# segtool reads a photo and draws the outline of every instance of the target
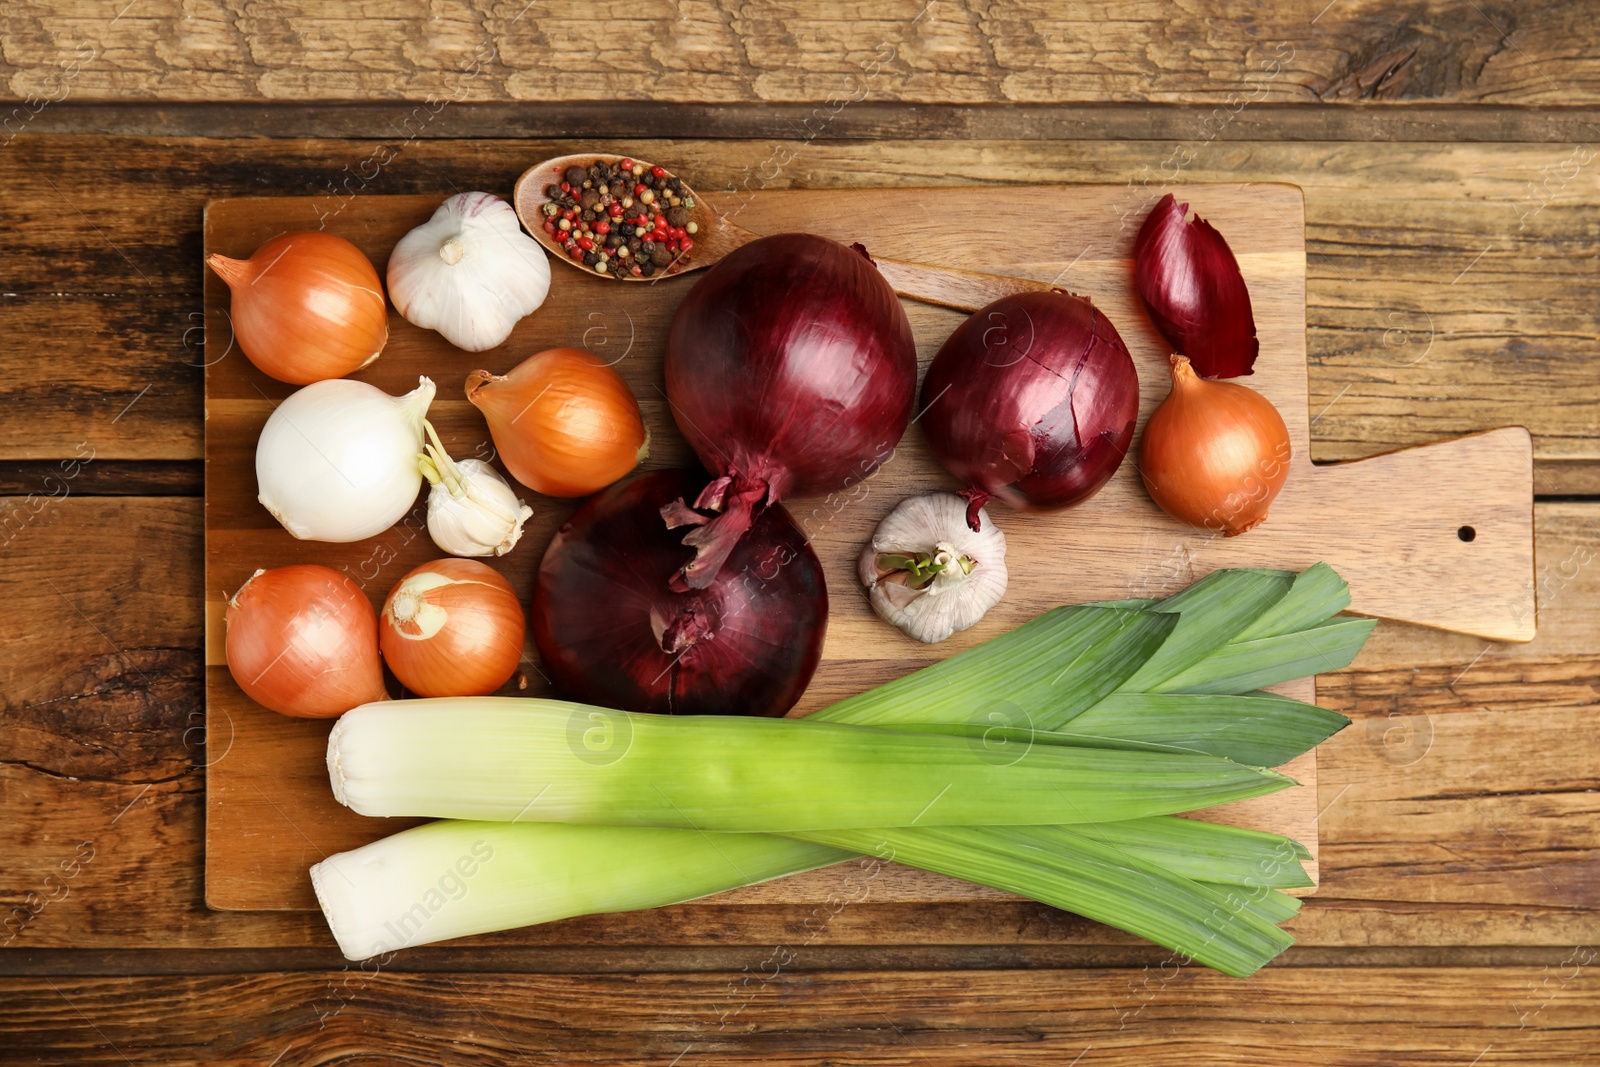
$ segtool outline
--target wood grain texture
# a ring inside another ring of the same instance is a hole
[[[27,920],[0,937],[16,948],[319,946],[335,951],[316,913],[213,913],[203,903],[204,766],[228,755],[229,739],[202,731],[201,501],[72,498],[52,503],[8,543],[0,586],[11,609],[0,620],[0,801],[9,816],[8,847],[0,857],[0,912]],[[1537,508],[1543,625],[1536,641],[1514,647],[1383,623],[1355,669],[1321,677],[1323,699],[1359,721],[1322,747],[1324,884],[1289,929],[1308,946],[1403,946],[1424,954],[1441,945],[1579,945],[1600,940],[1600,818],[1586,802],[1600,784],[1600,757],[1582,739],[1600,682],[1600,621],[1590,607],[1600,589],[1600,507],[1559,502]],[[868,903],[834,915],[814,944],[1060,945],[1134,944],[1126,936],[1037,905],[993,902],[967,905]],[[801,905],[725,906],[712,902],[616,918],[598,917],[472,940],[467,946],[586,946],[600,953],[630,945],[765,945],[805,938],[810,909]],[[85,841],[95,854],[69,881],[59,871]]]
[[[495,2],[480,0],[435,9],[314,2],[153,4],[126,11],[82,0],[55,3],[26,0],[8,7],[0,90],[19,101],[98,100],[211,101],[405,100],[440,105],[453,101],[803,101],[832,107],[837,99],[938,103],[1131,101],[1231,105],[1242,99],[1311,104],[1377,101],[1544,104],[1593,103],[1600,95],[1600,55],[1582,8],[1547,0],[1526,4],[1423,0],[1401,8],[1376,0],[1257,2],[1244,8],[1199,0],[1129,9],[1097,0],[1064,4],[1009,0],[976,8],[948,0],[844,0],[807,4]]]
[[[1178,141],[1157,143],[900,140],[872,144],[624,141],[607,146],[670,162],[704,190],[1038,182],[1129,183],[1124,210],[1136,213],[1171,181],[1292,181],[1307,191],[1307,314],[1313,459],[1343,460],[1509,424],[1524,424],[1534,433],[1537,483],[1542,493],[1600,490],[1600,380],[1593,372],[1592,339],[1600,333],[1600,310],[1587,296],[1600,278],[1593,219],[1600,205],[1593,149],[1569,145],[1226,143],[1199,121]],[[7,284],[0,298],[0,330],[34,341],[6,349],[0,399],[16,417],[0,421],[0,456],[24,460],[65,458],[87,435],[104,459],[199,458],[203,327],[198,264],[201,208],[208,197],[267,193],[316,196],[329,214],[359,195],[484,189],[506,192],[529,163],[577,146],[570,142],[175,141],[23,136],[0,153],[0,175],[11,204]],[[1038,268],[1066,268],[1082,244],[1038,256]],[[392,128],[374,123],[373,134],[395,138]]]
[[[207,767],[207,902],[218,909],[315,908],[305,871],[313,862],[412,825],[411,820],[366,820],[336,805],[325,785],[326,722],[287,722],[244,697],[228,674],[220,650],[225,596],[259,567],[316,561],[348,573],[379,606],[398,576],[438,554],[417,520],[365,541],[340,546],[293,541],[254,500],[253,445],[275,401],[291,392],[230,351],[231,338],[213,336],[207,351],[207,706],[209,734],[233,737],[230,757]],[[792,502],[790,509],[823,560],[832,599],[823,665],[795,712],[803,713],[864,689],[863,673],[892,677],[996,635],[1062,602],[1173,592],[1215,567],[1233,564],[1307,566],[1319,559],[1359,568],[1380,543],[1368,536],[1351,545],[1332,526],[1348,508],[1319,498],[1314,486],[1323,473],[1300,461],[1261,535],[1224,541],[1169,521],[1147,500],[1130,464],[1089,504],[1066,516],[1029,516],[991,508],[1008,532],[1008,563],[1018,573],[1050,574],[1050,581],[1019,582],[979,626],[935,648],[913,647],[883,626],[857,591],[853,559],[884,513],[907,494],[950,483],[912,430],[881,470],[849,493]],[[454,395],[450,380],[481,364],[502,372],[544,347],[585,343],[615,364],[643,406],[653,443],[649,467],[693,462],[666,409],[660,369],[665,326],[694,279],[626,286],[557,265],[551,297],[499,350],[470,356],[392,314],[384,356],[359,377],[397,395],[426,373],[444,383],[429,415],[452,452],[486,454],[487,428],[475,410]],[[1260,361],[1251,382],[1280,405],[1302,457],[1308,445],[1300,341],[1303,336],[1299,192],[1287,186],[1205,189],[1207,212],[1236,234],[1235,247],[1254,291],[1257,328],[1273,359]],[[1469,480],[1482,551],[1462,556],[1455,517],[1432,514],[1434,539],[1407,527],[1403,554],[1441,558],[1435,544],[1471,571],[1449,604],[1482,633],[1518,625],[1505,604],[1531,582],[1531,486],[1525,436],[1511,453],[1472,455],[1484,439],[1440,445],[1477,476]],[[939,251],[935,227],[904,222],[919,212],[937,220],[961,209],[962,190],[760,194],[730,203],[739,221],[761,232],[814,231],[844,239],[850,226],[886,255]],[[1076,262],[1073,282],[1117,320],[1133,318],[1129,234],[1096,225],[1120,189],[1021,189],[1006,206],[1014,225],[1070,194],[1069,227],[1090,244]],[[241,258],[272,234],[311,224],[316,201],[286,198],[219,201],[207,207],[206,250]],[[352,202],[327,228],[352,240],[382,268],[395,241],[437,207],[432,197],[365,197]],[[1292,836],[1316,851],[1315,755],[1309,753],[1284,770],[1307,787],[1219,809],[1217,817]],[[1356,581],[1358,609],[1438,621],[1436,594],[1448,576],[1416,565],[1416,585]],[[491,561],[525,597],[542,546],[573,505],[527,494],[536,512],[523,533],[528,548]],[[860,877],[847,866],[736,892],[728,902],[816,904]],[[875,898],[892,901],[996,899],[1001,894],[897,868],[872,887]],[[1126,337],[1141,373],[1144,415],[1164,396],[1164,345],[1148,326]],[[960,316],[946,309],[908,304],[922,364],[926,364]],[[1025,277],[1030,265],[955,241],[929,259]],[[504,692],[538,695],[548,692],[529,643],[525,667]],[[207,315],[221,318],[229,300],[225,285],[209,278]],[[1350,504],[1373,495],[1376,481],[1348,488]],[[1313,701],[1309,679],[1284,691]]]
[[[1271,968],[1244,982],[1189,968],[1060,970],[810,972],[799,955],[790,966],[715,974],[580,976],[404,974],[368,970],[145,978],[0,979],[8,1010],[0,1020],[0,1043],[16,1055],[91,1064],[296,1064],[331,1060],[483,1064],[543,1060],[569,1064],[703,1064],[948,1065],[1087,1062],[1134,1067],[1309,1062],[1337,1067],[1399,1067],[1502,1062],[1563,1067],[1590,1062],[1600,1032],[1600,991],[1592,949],[1577,949],[1545,967],[1399,968]]]

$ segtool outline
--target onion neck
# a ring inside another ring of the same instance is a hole
[[[232,258],[214,253],[206,257],[206,265],[231,288],[246,280],[254,273],[250,261]]]
[[[968,528],[974,532],[981,532],[982,526],[981,510],[993,496],[985,490],[974,487],[970,487],[961,491],[958,495],[967,500],[966,521]]]
[[[683,545],[696,549],[696,554],[670,581],[670,587],[677,592],[706,588],[712,583],[743,535],[749,530],[771,493],[770,485],[765,481],[740,475],[728,475],[713,481],[700,493],[691,510],[681,499],[661,509],[669,529],[687,525],[695,528],[683,538]],[[700,514],[704,510],[720,511],[714,517]]]
[[[1201,380],[1195,371],[1191,362],[1186,356],[1174,353],[1170,357],[1171,379],[1174,392],[1199,384]]]

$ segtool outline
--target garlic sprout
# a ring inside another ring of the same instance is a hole
[[[428,440],[426,454],[417,459],[422,475],[431,485],[428,503],[428,530],[437,547],[452,555],[474,557],[506,554],[520,538],[524,522],[534,513],[514,493],[506,479],[489,464],[479,459],[452,460],[431,424],[425,424]]]
[[[938,492],[906,498],[885,517],[858,559],[858,574],[877,614],[915,640],[934,644],[974,625],[1002,597],[1006,589],[1005,537],[981,508],[978,512],[980,527],[976,532],[967,526],[967,502],[954,493]]]

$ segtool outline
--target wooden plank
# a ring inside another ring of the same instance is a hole
[[[1198,127],[1176,143],[893,141],[860,148],[823,142],[787,146],[796,156],[785,169],[770,166],[771,142],[623,142],[612,146],[670,162],[706,190],[754,188],[777,169],[768,187],[925,186],[998,182],[1129,182],[1126,211],[1164,190],[1164,175],[1195,181],[1295,182],[1307,190],[1307,316],[1313,458],[1338,461],[1513,423],[1533,431],[1541,493],[1588,492],[1600,483],[1600,382],[1592,372],[1591,339],[1600,333],[1600,311],[1586,298],[1600,271],[1591,219],[1600,202],[1591,148],[1556,145],[1223,144]],[[150,459],[199,457],[200,212],[207,197],[263,192],[317,195],[328,213],[362,193],[421,193],[475,187],[507,192],[526,164],[575,147],[569,142],[364,142],[158,141],[63,137],[18,139],[0,157],[0,179],[10,194],[12,258],[0,309],[0,330],[39,341],[6,350],[0,401],[19,417],[0,421],[0,457],[69,457],[90,419],[103,458]],[[1082,245],[1039,255],[1037,269],[1065,269]],[[113,423],[116,413],[154,383],[126,416]]]
[[[15,978],[0,980],[7,1005],[0,1034],[15,1053],[82,1064],[295,1063],[333,1054],[356,1060],[385,1057],[440,1064],[496,1063],[540,1057],[573,1064],[753,1063],[854,1065],[1052,1063],[1231,1065],[1288,1062],[1395,1067],[1502,1061],[1562,1067],[1589,1061],[1600,1035],[1600,993],[1590,948],[1571,950],[1554,965],[1452,968],[1270,968],[1246,982],[1175,965],[1142,969],[811,972],[802,954],[780,945],[742,971],[713,974],[546,976],[495,974],[402,974],[368,970],[145,978]]]
[[[832,108],[861,99],[929,103],[1138,101],[1232,105],[1243,98],[1294,103],[1417,100],[1457,103],[1582,104],[1600,97],[1600,57],[1583,10],[1554,0],[1486,8],[1457,0],[1426,0],[1400,12],[1379,0],[1301,0],[1264,7],[1243,19],[1222,2],[1129,9],[1100,2],[1009,0],[978,12],[946,0],[833,0],[827,3],[767,3],[730,12],[713,5],[539,3],[462,7],[431,13],[300,0],[235,10],[217,2],[190,6],[181,14],[119,10],[83,0],[61,3],[28,0],[11,6],[0,90],[18,100],[389,100],[417,102],[623,100],[825,102]],[[593,26],[609,19],[625,29],[625,47]]]
[[[226,737],[204,747],[201,682],[200,501],[72,498],[52,503],[7,544],[0,588],[12,610],[0,617],[0,802],[11,815],[8,847],[0,864],[0,912],[24,923],[0,935],[19,948],[332,946],[315,913],[220,913],[203,903],[203,765],[227,753]],[[1331,857],[1322,888],[1289,928],[1303,944],[1328,946],[1567,945],[1595,943],[1600,905],[1592,874],[1600,823],[1573,786],[1600,779],[1600,755],[1572,738],[1586,736],[1600,653],[1600,620],[1592,610],[1600,569],[1582,562],[1600,524],[1596,504],[1540,504],[1539,560],[1550,565],[1540,638],[1525,646],[1503,646],[1398,626],[1380,626],[1371,665],[1321,678],[1325,697],[1360,720],[1326,745],[1318,807],[1330,806],[1321,838]],[[1075,945],[1133,944],[1126,936],[1037,905],[991,902],[968,905],[870,903],[845,909],[827,923],[816,944]],[[474,940],[484,946],[769,945],[807,935],[810,907],[708,904],[616,917],[599,917]],[[86,841],[95,854],[68,883],[58,873]],[[1566,753],[1564,774],[1544,753]],[[1423,819],[1434,840],[1406,826]],[[1452,864],[1436,842],[1461,854]],[[1527,809],[1548,791],[1544,811]],[[1476,789],[1483,796],[1441,796]]]
[[[1516,142],[1573,145],[1590,140],[1600,115],[1596,107],[1533,108],[1478,102],[1469,108],[1437,103],[1387,103],[1380,107],[1310,106],[1303,103],[1253,102],[1223,119],[1209,104],[1089,102],[1078,104],[905,104],[863,100],[837,112],[819,103],[696,103],[637,101],[621,108],[611,101],[550,101],[534,109],[519,103],[453,102],[445,118],[412,129],[418,139],[547,139],[583,135],[597,139],[724,139],[901,140],[905,139],[1182,141],[1208,129],[1221,141]],[[350,100],[335,106],[287,102],[94,103],[68,98],[37,113],[18,136],[73,134],[152,138],[194,137],[349,138],[411,136],[396,125],[407,112],[392,102]],[[829,120],[821,124],[814,113],[821,107]]]

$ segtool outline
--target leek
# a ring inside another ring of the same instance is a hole
[[[1283,775],[1203,754],[1039,744],[1000,761],[986,758],[981,742],[949,735],[790,719],[632,714],[537,698],[421,698],[364,705],[341,716],[328,739],[328,767],[336,799],[361,814],[765,832],[904,826],[1047,824],[1113,821],[1186,811],[1274,792],[1295,783]],[[593,716],[618,739],[615,757],[597,761],[582,739]]]
[[[1058,609],[977,648],[815,714],[807,722],[834,721],[958,735],[1000,764],[1024,748],[1101,746],[1162,754],[1202,753],[1259,765],[1286,762],[1348,721],[1310,705],[1248,690],[1349,663],[1371,629],[1371,621],[1329,618],[1348,605],[1348,590],[1332,569],[1320,564],[1304,572],[1221,571],[1167,601],[1127,601]],[[1271,926],[1294,915],[1299,902],[1277,888],[1306,884],[1302,848],[1285,838],[1188,820],[1162,817],[1060,826],[822,829],[806,835],[819,842],[893,854],[896,861],[1003,886],[1156,940],[1230,974],[1248,974],[1279,952],[1289,939]],[[538,869],[534,874],[475,884],[478,900],[451,924],[434,924],[403,943],[412,944],[591,912],[653,906],[733,887],[844,856],[844,851],[793,853],[793,839],[761,835],[701,834],[700,840],[741,841],[737,863],[683,847],[694,831],[517,824],[500,824],[508,849]],[[334,927],[349,929],[381,894],[383,885],[355,880],[361,891],[330,893],[332,865],[358,853],[388,855],[386,880],[402,879],[426,868],[414,862],[418,832],[464,837],[485,824],[446,822],[408,831],[319,864],[319,896]],[[621,853],[638,858],[628,893],[604,888],[618,877],[602,858]],[[825,790],[811,783],[794,803],[809,805]],[[340,943],[352,960],[370,954],[341,935]],[[558,847],[541,835],[567,830]]]

